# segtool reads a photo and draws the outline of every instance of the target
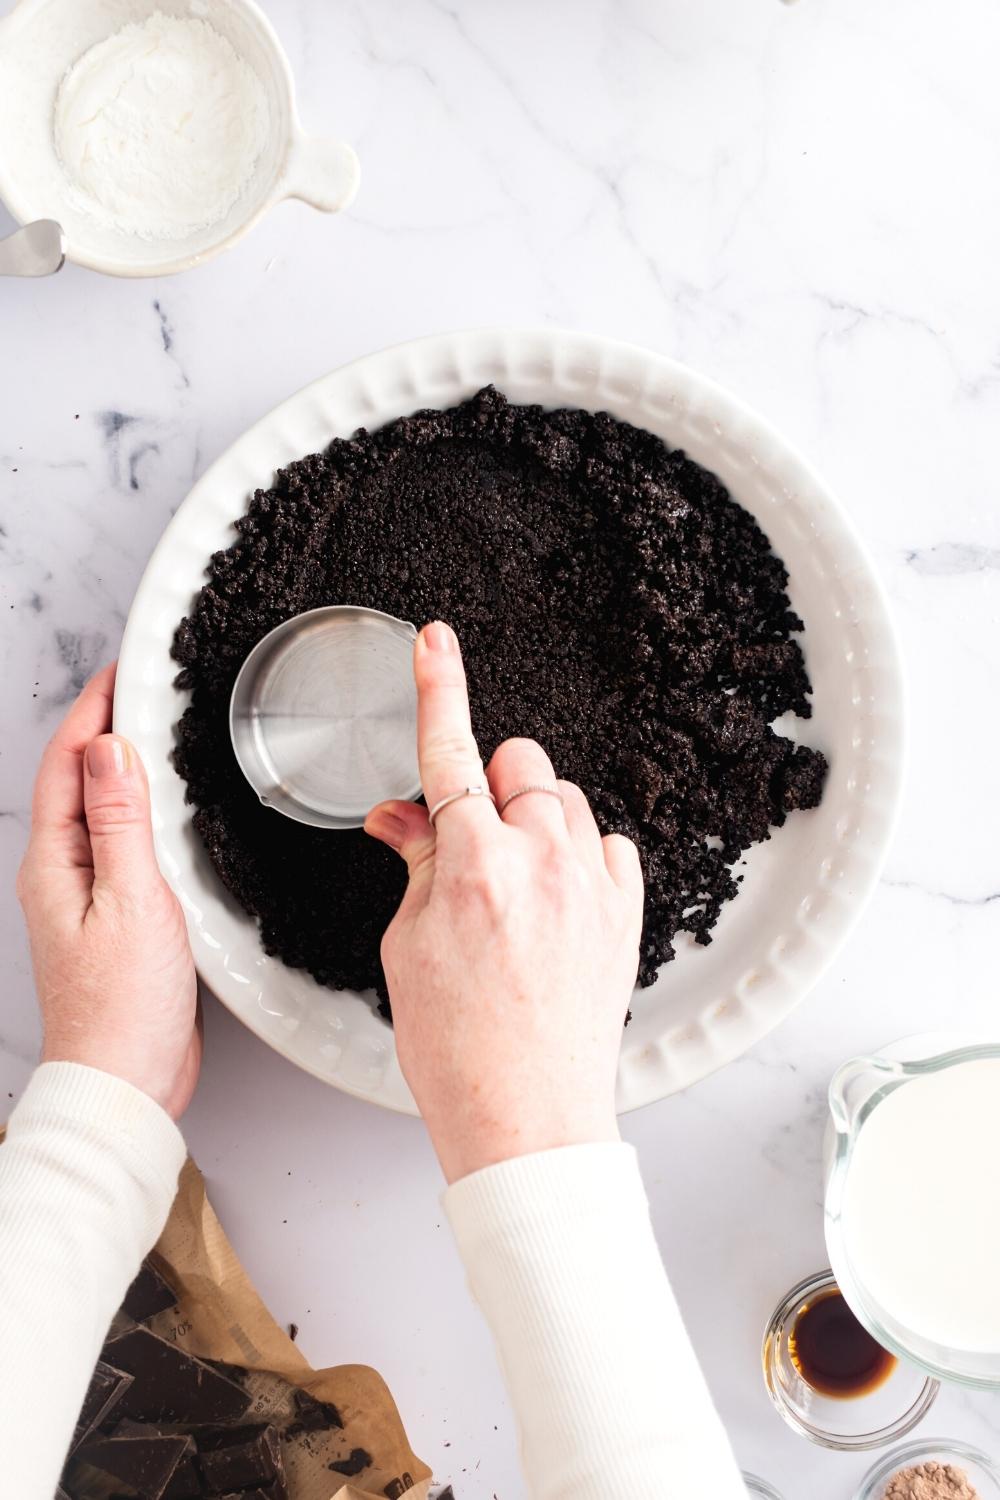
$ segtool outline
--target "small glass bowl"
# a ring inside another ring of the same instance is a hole
[[[784,1500],[778,1491],[765,1481],[747,1471],[743,1471],[742,1477],[749,1496],[753,1497],[757,1500]]]
[[[885,1486],[897,1471],[931,1461],[953,1464],[965,1472],[981,1500],[997,1500],[1000,1495],[1000,1470],[988,1456],[975,1448],[962,1443],[945,1440],[928,1439],[901,1445],[882,1457],[863,1479],[855,1500],[883,1500]]]
[[[827,1269],[797,1284],[780,1302],[766,1328],[762,1351],[764,1379],[770,1396],[780,1415],[795,1431],[822,1446],[835,1450],[860,1451],[885,1446],[910,1432],[923,1418],[939,1392],[939,1382],[900,1359],[886,1380],[876,1389],[858,1397],[834,1398],[817,1392],[802,1378],[791,1357],[788,1339],[802,1310],[817,1297],[838,1287],[832,1272]]]

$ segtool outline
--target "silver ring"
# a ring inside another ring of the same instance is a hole
[[[501,817],[510,803],[517,798],[530,793],[542,793],[556,797],[561,803],[565,803],[563,795],[555,786],[543,784],[527,784],[514,790],[507,796],[499,807],[498,812]]]
[[[487,785],[470,785],[441,799],[429,811],[429,822],[433,828],[439,812],[449,805],[466,797],[485,797],[495,804],[495,798]]]

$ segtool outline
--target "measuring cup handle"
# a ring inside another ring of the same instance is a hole
[[[326,213],[336,212],[348,206],[356,194],[360,180],[360,167],[357,156],[352,147],[343,141],[302,135],[294,143],[290,153],[283,186],[284,196],[297,198]]]

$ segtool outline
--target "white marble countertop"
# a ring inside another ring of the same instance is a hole
[[[306,126],[341,133],[357,145],[366,175],[354,210],[335,220],[286,204],[229,256],[173,281],[124,283],[71,269],[47,282],[0,281],[0,676],[0,938],[4,950],[0,1085],[14,1097],[34,1060],[39,1033],[13,880],[27,830],[31,777],[44,740],[89,672],[112,655],[147,555],[194,477],[259,415],[314,376],[387,343],[442,329],[503,321],[560,323],[639,341],[692,363],[757,406],[827,474],[867,541],[894,605],[911,687],[911,747],[904,815],[883,882],[845,953],[792,1019],[749,1056],[691,1091],[624,1120],[642,1155],[664,1254],[739,1458],[797,1500],[849,1500],[867,1460],[824,1452],[792,1434],[769,1407],[758,1367],[761,1327],[782,1291],[822,1264],[819,1159],[826,1081],[842,1058],[903,1034],[955,1024],[984,1026],[995,1011],[1000,899],[996,781],[1000,511],[995,450],[1000,421],[1000,98],[995,75],[1000,19],[994,0],[800,0],[546,0],[264,0],[294,62]],[[221,1216],[263,1297],[315,1363],[370,1362],[390,1381],[416,1447],[464,1500],[522,1500],[515,1436],[486,1332],[469,1300],[438,1202],[439,1178],[420,1125],[344,1098],[292,1070],[210,1002],[206,1068],[186,1129]],[[948,1391],[925,1426],[941,1435],[965,1435],[1000,1456],[997,1401]]]

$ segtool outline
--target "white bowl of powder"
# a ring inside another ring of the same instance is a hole
[[[328,213],[347,206],[356,191],[360,174],[355,152],[344,142],[308,137],[297,119],[290,65],[269,22],[252,0],[29,0],[23,0],[0,25],[0,196],[18,221],[57,218],[66,233],[68,259],[92,269],[124,276],[154,276],[185,270],[232,246],[278,201],[295,196]]]

